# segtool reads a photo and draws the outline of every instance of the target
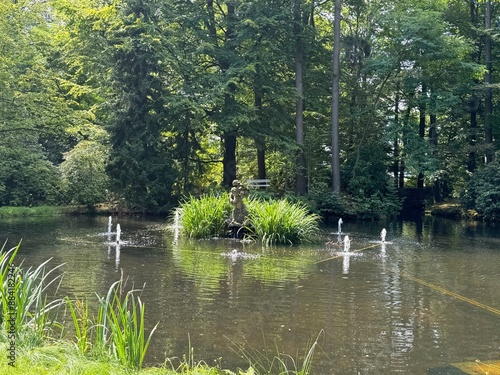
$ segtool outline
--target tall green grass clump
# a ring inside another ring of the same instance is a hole
[[[123,278],[111,285],[105,298],[99,296],[99,308],[95,319],[90,318],[88,307],[88,302],[66,300],[75,331],[77,341],[76,346],[81,353],[91,352],[98,355],[110,355],[120,362],[124,367],[135,369],[141,369],[153,334],[157,327],[155,326],[146,339],[145,330],[145,306],[141,299],[135,295],[135,290],[129,291],[122,297],[123,283]]]
[[[20,245],[6,251],[2,247],[0,258],[0,309],[3,319],[6,332],[13,332],[26,338],[31,345],[38,345],[57,324],[56,320],[60,309],[65,302],[61,299],[57,299],[47,302],[47,290],[53,285],[57,290],[61,275],[54,276],[55,271],[63,265],[61,265],[48,269],[46,267],[50,259],[44,262],[35,268],[22,269],[19,265],[13,264]]]
[[[183,232],[190,237],[197,238],[201,238],[215,236],[224,236],[226,231],[227,224],[226,222],[229,217],[232,208],[229,202],[228,193],[223,193],[219,195],[211,194],[207,194],[197,198],[193,197],[183,201],[178,209]]]
[[[108,308],[111,345],[112,352],[119,361],[125,366],[138,369],[142,368],[143,363],[152,335],[156,329],[158,324],[151,331],[147,339],[145,336],[145,307],[140,298],[134,295],[133,291],[128,292],[122,301],[116,287],[121,282],[116,282],[111,288],[115,288],[112,303]]]
[[[318,214],[310,213],[305,204],[299,202],[292,203],[284,199],[280,200],[269,200],[265,201],[258,199],[247,200],[247,205],[251,226],[250,230],[263,242],[267,245],[280,244],[296,244],[300,243],[313,242],[320,231],[319,226],[320,218]]]
[[[315,352],[319,345],[319,339],[324,334],[322,330],[313,343],[309,345],[304,355],[297,358],[282,353],[276,345],[276,355],[269,357],[268,353],[271,349],[261,352],[252,348],[247,349],[235,344],[235,351],[247,360],[249,367],[247,371],[239,371],[240,375],[270,374],[297,375],[308,375],[312,374],[312,364]]]

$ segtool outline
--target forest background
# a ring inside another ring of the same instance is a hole
[[[326,214],[341,213],[372,217],[399,212],[405,189],[419,189],[428,200],[461,199],[462,204],[488,218],[500,217],[500,185],[498,91],[500,59],[500,2],[490,0],[104,0],[0,0],[0,206],[26,206],[76,204],[91,206],[110,201],[126,209],[150,213],[167,212],[184,197],[229,188],[234,179],[270,179],[272,194],[306,200],[312,209]]]

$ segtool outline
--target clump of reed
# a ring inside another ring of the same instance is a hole
[[[319,345],[319,339],[324,334],[322,330],[313,342],[309,344],[304,355],[297,358],[282,353],[276,345],[276,355],[270,357],[267,353],[269,350],[262,352],[252,348],[247,349],[239,345],[233,343],[234,347],[233,350],[247,360],[249,367],[245,372],[240,370],[238,374],[243,375],[266,374],[308,375],[312,373],[312,365],[315,352]]]
[[[21,244],[5,252],[5,245],[1,248],[0,261],[0,309],[4,322],[4,331],[15,333],[19,337],[23,337],[33,345],[38,345],[54,327],[59,327],[56,320],[59,312],[64,303],[63,299],[54,299],[48,303],[47,296],[48,289],[54,285],[57,292],[62,275],[53,275],[62,264],[49,269],[45,268],[51,259],[44,262],[35,268],[31,267],[24,269],[19,265],[15,265],[14,261]]]
[[[227,221],[231,210],[231,206],[229,202],[228,193],[224,193],[217,195],[212,193],[204,195],[200,197],[191,197],[183,201],[177,209],[179,212],[179,217],[183,232],[188,236],[194,238],[201,238],[215,236],[224,236],[227,229]]]
[[[24,345],[32,348],[43,343],[44,339],[49,338],[54,328],[63,328],[57,319],[63,307],[67,305],[77,340],[76,346],[80,352],[86,354],[91,348],[94,354],[110,355],[127,368],[141,368],[152,336],[157,326],[152,329],[147,339],[145,333],[145,306],[134,290],[124,293],[124,285],[123,278],[111,285],[105,298],[98,297],[99,306],[96,320],[90,318],[88,301],[73,301],[67,298],[48,301],[47,295],[49,288],[53,288],[57,294],[62,275],[53,275],[63,264],[47,269],[50,259],[35,268],[31,267],[24,269],[19,265],[15,265],[15,259],[21,244],[7,251],[2,247],[0,254],[0,318],[1,326],[7,337],[21,338]]]
[[[98,355],[106,354],[112,356],[127,368],[141,369],[153,334],[158,324],[151,330],[147,339],[145,333],[145,305],[136,294],[137,290],[133,290],[123,293],[124,283],[123,278],[112,284],[105,297],[98,297],[99,305],[96,319],[90,318],[88,305],[88,301],[83,302],[79,300],[73,301],[66,297],[66,302],[70,311],[70,315],[74,328],[77,341],[76,345],[80,352],[84,353],[91,351]]]
[[[244,200],[249,212],[249,217],[247,230],[267,245],[282,244],[296,244],[314,241],[319,233],[319,226],[320,218],[318,214],[310,213],[306,205],[300,202],[291,202],[285,199],[275,200],[264,200],[256,198],[250,198]],[[195,198],[191,197],[183,201],[177,209],[179,216],[179,220],[183,233],[192,238],[202,238],[218,236],[224,236],[227,232],[227,222],[232,209],[227,192],[218,195],[210,194]]]
[[[249,220],[251,224],[251,230],[261,241],[267,245],[280,244],[294,244],[312,242],[316,239],[320,231],[319,227],[320,217],[316,214],[310,213],[305,204],[298,202],[292,203],[285,199],[277,200],[268,200],[252,199],[248,201],[247,206],[249,213]]]

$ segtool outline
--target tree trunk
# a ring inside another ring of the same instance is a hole
[[[264,136],[254,138],[257,154],[257,160],[258,174],[257,179],[266,179],[265,150],[265,141]],[[254,88],[254,105],[257,111],[258,125],[262,127],[262,96],[261,92],[258,88]]]
[[[296,94],[296,141],[300,148],[297,158],[296,187],[296,193],[299,195],[305,195],[307,192],[306,160],[303,148],[304,138],[304,132],[303,113],[304,109],[303,90],[303,66],[302,33],[301,0],[294,0],[294,16],[296,41],[295,52],[295,72]]]
[[[405,187],[405,174],[404,176],[405,168],[405,158],[404,149],[404,145],[403,143],[403,148],[401,152],[400,153],[399,174],[399,189],[404,189]],[[410,105],[408,105],[405,112],[403,120],[404,126],[408,126],[410,119],[411,112],[412,108]]]
[[[236,156],[237,134],[237,127],[233,125],[232,129],[225,130],[223,134],[223,145],[224,149],[223,162],[223,178],[222,185],[227,188],[232,187],[232,182],[236,179],[237,171]],[[226,31],[226,46],[229,51],[233,51],[234,47],[232,40],[234,36],[235,12],[235,8],[233,4],[227,3],[227,13],[226,18],[227,22]],[[224,106],[223,110],[225,118],[230,118],[233,114],[235,106],[235,84],[231,82],[228,85],[227,91],[224,98]],[[219,63],[223,71],[227,71],[230,67],[229,59],[225,58]]]
[[[477,112],[479,105],[479,98],[473,93],[469,106],[470,116],[470,128],[468,137],[469,149],[467,168],[468,172],[474,172],[477,166],[476,157],[477,127]],[[472,32],[472,39],[476,42],[477,48],[471,55],[471,59],[475,62],[479,64],[481,60],[480,44],[479,39],[475,30],[479,28],[478,19],[478,4],[476,0],[469,0],[470,12],[470,21],[473,27]]]
[[[437,119],[435,114],[430,114],[429,140],[429,144],[430,143],[433,149],[433,153],[436,153],[438,142],[438,136],[437,129],[436,125]],[[433,184],[433,190],[434,202],[437,203],[442,201],[441,188],[441,181],[437,177]]]
[[[338,193],[340,192],[340,160],[339,137],[339,110],[340,88],[340,33],[341,11],[341,0],[335,0],[334,9],[334,36],[333,59],[333,70],[332,93],[332,184],[333,192]]]
[[[477,108],[478,98],[474,94],[471,100],[470,111],[470,128],[468,138],[469,147],[469,151],[467,165],[467,170],[472,173],[476,170],[476,155],[475,151],[476,147],[476,139],[477,117]]]
[[[267,177],[266,167],[265,162],[265,145],[263,144],[257,144],[257,157],[258,175],[257,179],[266,179]]]
[[[237,172],[236,163],[236,150],[237,138],[235,133],[231,132],[224,133],[223,140],[224,151],[223,160],[223,181],[222,183],[224,187],[231,187],[233,182],[236,178],[236,170]]]
[[[486,146],[485,159],[486,163],[490,163],[493,159],[493,138],[492,115],[493,110],[492,97],[493,95],[491,86],[492,82],[492,42],[490,33],[491,31],[491,0],[485,0],[485,27],[486,31],[485,42],[485,61],[486,69],[485,82],[486,86],[485,97],[485,140]]]
[[[399,140],[398,133],[397,131],[394,137],[393,156],[393,166],[394,186],[398,189],[399,163]],[[399,126],[399,94],[397,89],[396,94],[394,109],[394,119],[396,130]]]
[[[425,96],[427,91],[425,84],[422,84],[422,97],[420,101],[419,108],[419,135],[422,140],[425,136],[426,118],[426,113],[427,109]],[[422,189],[424,186],[424,172],[419,172],[417,179],[417,188]]]
[[[404,189],[405,185],[404,175],[405,167],[404,161],[402,158],[400,162],[399,173],[399,189]]]

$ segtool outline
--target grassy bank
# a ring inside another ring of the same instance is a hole
[[[65,215],[69,214],[74,215],[78,214],[89,215],[95,215],[136,214],[144,214],[144,211],[136,211],[128,210],[113,204],[100,204],[92,207],[80,205],[48,206],[25,207],[9,206],[0,206],[0,218],[39,217],[50,217],[60,215]]]
[[[49,217],[61,214],[67,212],[67,209],[62,207],[56,206],[48,206],[26,207],[2,206],[0,209],[0,218],[21,217]]]
[[[19,348],[17,350],[15,365],[11,367],[6,360],[0,360],[0,375],[25,375],[29,374],[44,375],[166,375],[272,375],[306,375],[311,374],[311,363],[316,344],[314,343],[302,361],[297,363],[292,357],[282,354],[273,358],[269,358],[253,353],[245,353],[256,357],[247,357],[249,368],[244,370],[238,368],[234,371],[208,365],[202,361],[195,362],[191,359],[173,360],[168,360],[162,365],[136,369],[132,369],[110,359],[91,358],[82,354],[72,343],[61,341],[54,341],[37,347]],[[8,345],[0,342],[0,349],[1,353],[7,353]]]
[[[41,346],[33,347],[18,348],[14,367],[9,365],[3,358],[0,362],[0,374],[7,375],[24,375],[28,374],[45,375],[128,375],[132,374],[143,375],[172,375],[181,373],[188,375],[216,375],[223,374],[227,375],[228,373],[214,367],[210,367],[202,363],[198,363],[191,367],[186,362],[176,368],[174,368],[168,364],[162,366],[133,369],[124,366],[118,362],[110,359],[105,359],[93,358],[82,354],[72,343],[60,341],[54,341],[50,343],[48,342]],[[7,353],[7,344],[1,343],[0,350],[3,353]]]

